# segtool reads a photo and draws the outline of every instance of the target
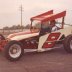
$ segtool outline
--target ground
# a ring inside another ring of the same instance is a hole
[[[68,54],[64,49],[63,47],[61,48],[60,48],[49,51],[41,53],[35,53],[37,52],[29,53],[25,53],[22,58],[18,61],[14,62],[11,62],[6,59],[5,58],[3,55],[3,53],[0,53],[0,72],[72,72],[72,54]]]

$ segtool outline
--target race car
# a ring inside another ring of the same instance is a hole
[[[7,59],[11,61],[16,61],[20,59],[23,55],[26,49],[27,51],[31,50],[39,52],[43,52],[49,50],[57,48],[54,46],[57,44],[63,44],[64,48],[68,53],[72,53],[72,25],[69,25],[65,24],[64,20],[66,15],[66,11],[61,12],[56,14],[53,13],[53,10],[51,10],[49,11],[33,17],[31,17],[30,21],[31,19],[31,25],[30,30],[29,30],[22,32],[14,33],[9,35],[5,38],[4,36],[0,34],[0,50],[3,51],[4,54]],[[54,26],[56,27],[53,27]]]

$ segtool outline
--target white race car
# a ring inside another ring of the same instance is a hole
[[[53,14],[53,10],[49,11],[44,13],[31,18],[30,21],[31,19],[31,26],[30,30],[29,30],[25,32],[14,33],[9,35],[6,39],[0,34],[0,50],[3,50],[4,53],[6,58],[11,61],[15,61],[21,58],[24,53],[25,50],[29,51],[30,50],[41,52],[49,50],[56,48],[55,45],[61,43],[59,44],[63,44],[64,45],[64,49],[69,53],[72,53],[72,26],[70,25],[68,25],[64,24],[64,19],[66,15],[66,11],[61,12],[57,14]]]

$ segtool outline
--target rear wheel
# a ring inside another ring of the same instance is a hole
[[[72,35],[70,35],[66,37],[64,41],[64,48],[68,53],[72,53]]]
[[[6,58],[11,61],[15,61],[19,60],[22,56],[24,52],[24,51],[23,47],[21,43],[16,41],[12,41],[10,42],[6,45],[4,49],[4,53]]]

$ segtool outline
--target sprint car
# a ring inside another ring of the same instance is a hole
[[[55,49],[55,45],[61,43],[59,44],[63,44],[64,48],[68,53],[72,53],[72,26],[70,25],[66,25],[64,22],[65,17],[66,15],[66,11],[61,12],[56,14],[53,13],[53,10],[51,10],[49,11],[33,17],[31,17],[30,21],[31,19],[31,25],[30,30],[29,30],[22,32],[14,33],[9,35],[5,38],[4,36],[0,34],[0,50],[3,51],[6,58],[11,61],[16,61],[20,59],[24,53],[26,48],[26,50],[31,50],[39,52],[47,51],[48,50]],[[55,25],[59,28],[55,31],[50,30],[53,28],[50,28],[51,21],[52,21],[55,20]]]

